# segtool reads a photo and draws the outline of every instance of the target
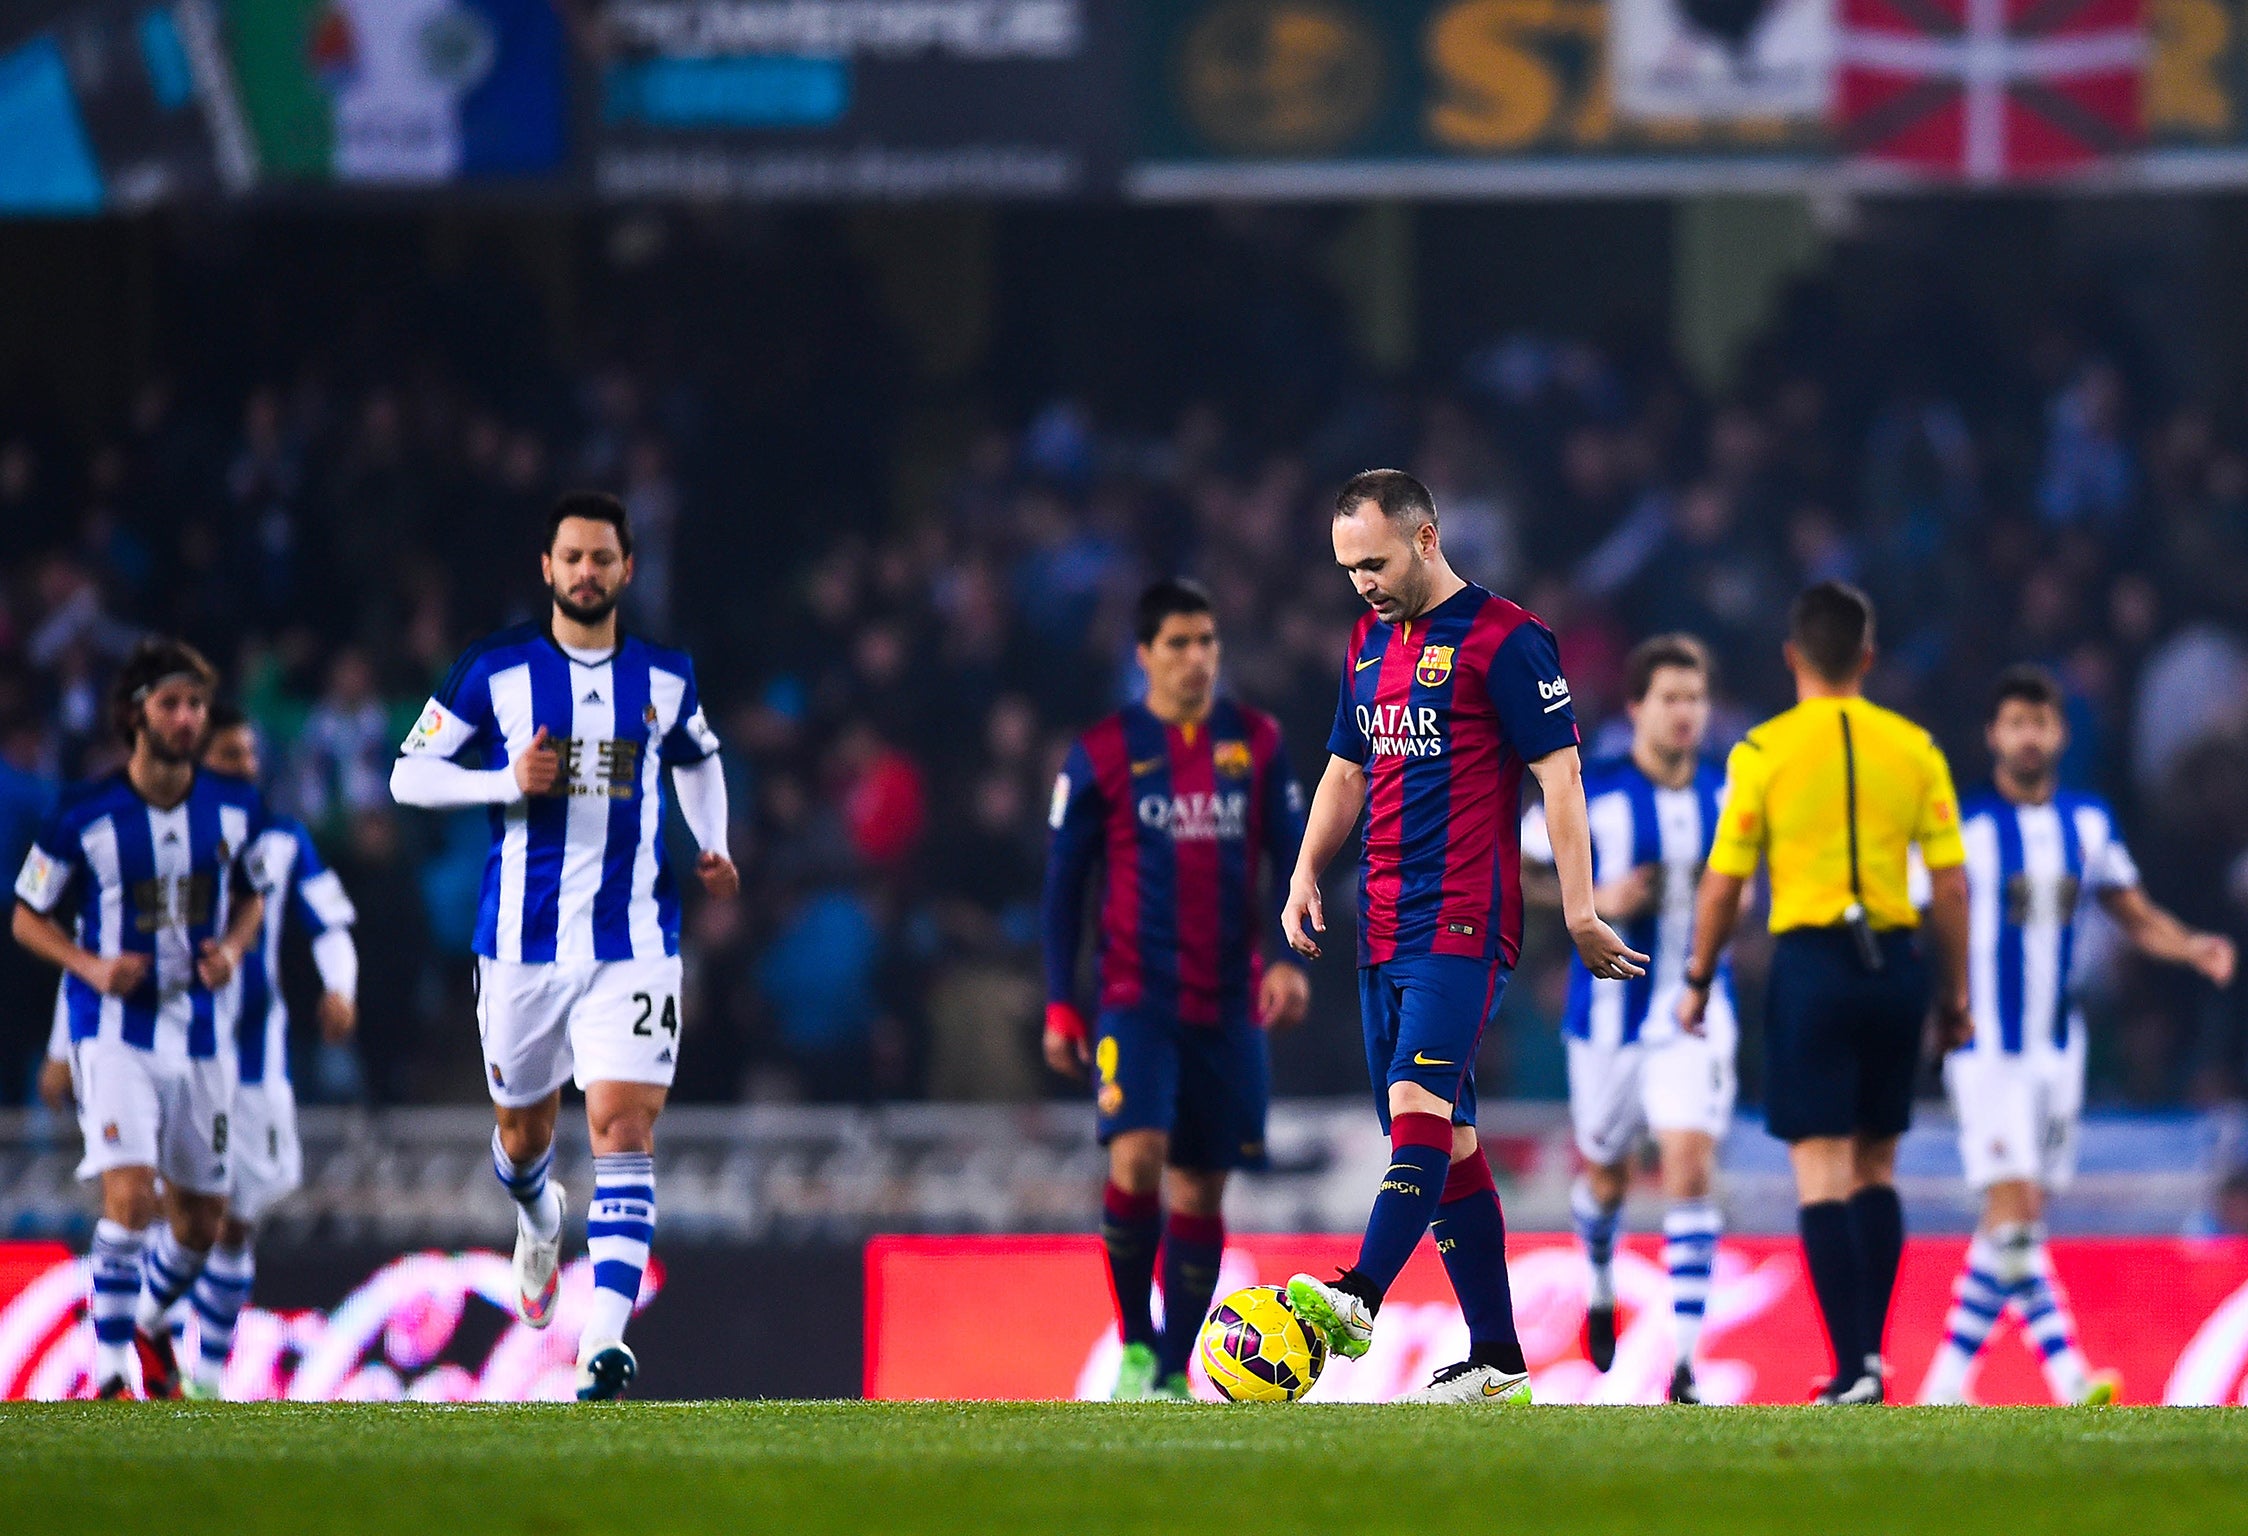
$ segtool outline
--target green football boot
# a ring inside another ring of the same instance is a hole
[[[1160,1367],[1154,1347],[1142,1343],[1131,1343],[1124,1347],[1114,1388],[1111,1394],[1111,1401],[1145,1401],[1155,1399],[1159,1394]]]

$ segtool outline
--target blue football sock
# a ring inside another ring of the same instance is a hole
[[[1169,1219],[1163,1241],[1162,1265],[1166,1320],[1159,1347],[1160,1374],[1166,1378],[1185,1371],[1199,1332],[1214,1297],[1225,1241],[1225,1229],[1222,1217],[1200,1217],[1174,1212]]]
[[[1513,1314],[1506,1254],[1506,1231],[1503,1213],[1487,1162],[1480,1151],[1451,1166],[1431,1229],[1468,1327],[1472,1361],[1515,1374],[1526,1369]]]
[[[582,1334],[584,1342],[606,1344],[621,1341],[635,1307],[650,1256],[657,1211],[652,1152],[595,1154],[595,1186],[586,1221],[588,1255],[592,1262],[594,1287]]]
[[[1424,1113],[1410,1113],[1392,1117],[1392,1158],[1373,1205],[1355,1270],[1378,1294],[1385,1293],[1403,1268],[1436,1213],[1449,1168],[1452,1127],[1447,1117]]]
[[[1134,1195],[1111,1182],[1104,1187],[1101,1234],[1107,1258],[1122,1343],[1156,1347],[1159,1341],[1152,1319],[1151,1294],[1160,1235],[1160,1205],[1154,1192]]]

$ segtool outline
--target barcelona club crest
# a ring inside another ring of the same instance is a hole
[[[1250,749],[1246,742],[1234,740],[1213,743],[1213,768],[1218,775],[1237,778],[1246,777],[1251,772],[1252,760]]]
[[[1421,650],[1414,674],[1416,682],[1427,687],[1439,687],[1449,679],[1453,666],[1454,646],[1426,646]]]

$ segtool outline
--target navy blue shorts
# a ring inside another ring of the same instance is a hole
[[[1812,1137],[1898,1137],[1909,1127],[1929,997],[1927,970],[1911,931],[1889,931],[1878,935],[1885,962],[1881,971],[1866,970],[1845,928],[1792,929],[1777,936],[1769,982],[1766,1027],[1766,1104],[1768,1129],[1789,1143]]]
[[[1510,971],[1503,964],[1447,955],[1419,955],[1361,967],[1359,977],[1363,1028],[1373,1096],[1384,1132],[1391,1128],[1387,1089],[1397,1082],[1412,1082],[1452,1104],[1454,1124],[1475,1124],[1474,1060],[1484,1031],[1496,1014]]]
[[[1265,1166],[1265,1121],[1271,1089],[1265,1030],[1244,1016],[1216,1026],[1189,1025],[1152,1010],[1103,1011],[1096,1023],[1094,1051],[1098,1139],[1104,1145],[1123,1131],[1155,1130],[1167,1133],[1169,1165],[1198,1171]]]

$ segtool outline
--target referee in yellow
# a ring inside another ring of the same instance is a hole
[[[1968,898],[1956,795],[1946,760],[1926,731],[1862,697],[1862,682],[1874,659],[1874,613],[1868,597],[1849,585],[1827,581],[1802,592],[1792,606],[1784,654],[1796,682],[1798,704],[1754,729],[1732,750],[1718,829],[1698,893],[1693,942],[1677,1013],[1682,1027],[1698,1033],[1712,978],[1760,858],[1769,860],[1774,950],[1765,1023],[1767,1128],[1790,1146],[1805,1256],[1837,1366],[1818,1402],[1879,1403],[1883,1395],[1881,1347],[1904,1240],[1902,1208],[1893,1184],[1897,1141],[1907,1127],[1930,1003],[1944,1049],[1968,1035]],[[1932,887],[1924,934],[1908,890],[1908,847],[1919,845]]]

